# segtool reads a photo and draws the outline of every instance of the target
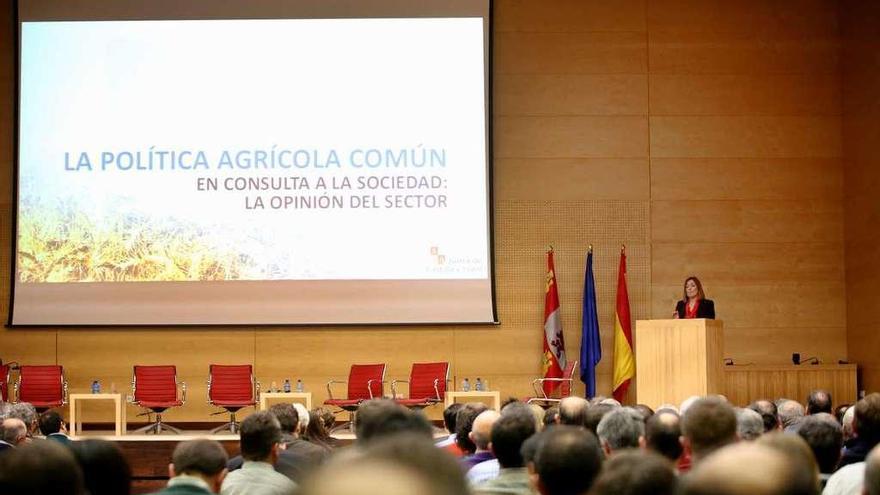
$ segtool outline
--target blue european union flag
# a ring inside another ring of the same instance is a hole
[[[590,249],[587,256],[585,274],[582,317],[582,332],[580,362],[580,380],[586,384],[586,396],[590,398],[596,396],[596,380],[595,367],[601,359],[601,345],[597,312],[596,292],[592,264],[592,249]]]

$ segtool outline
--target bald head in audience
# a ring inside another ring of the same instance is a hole
[[[498,412],[494,410],[486,410],[478,415],[474,420],[472,430],[469,435],[471,440],[476,447],[476,452],[481,452],[488,451],[491,440],[491,432],[493,426],[500,416]]]
[[[0,428],[0,439],[13,446],[19,446],[27,442],[27,436],[28,430],[26,424],[21,420],[17,418],[8,418],[2,421],[2,428]]]
[[[817,493],[816,481],[811,472],[798,469],[798,464],[787,457],[781,452],[767,446],[752,442],[745,442],[723,448],[707,458],[693,469],[690,474],[683,478],[682,495],[813,495]],[[760,465],[760,469],[749,468]]]
[[[571,396],[561,400],[559,407],[559,424],[584,427],[586,424],[586,417],[589,407],[589,403],[586,399],[579,397]]]
[[[735,412],[730,405],[716,397],[706,397],[697,400],[687,408],[682,417],[682,428],[684,448],[689,451],[695,464],[716,450],[736,441],[737,424]]]
[[[778,406],[778,418],[783,430],[793,428],[805,414],[804,407],[799,403],[793,400],[783,400]]]

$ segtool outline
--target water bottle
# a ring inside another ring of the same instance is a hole
[[[478,391],[482,391],[484,390],[484,386],[481,380],[481,378],[477,377],[475,385],[475,390]]]
[[[98,380],[94,380],[92,383],[91,388],[91,393],[94,394],[98,394],[102,391],[101,390],[100,384]]]
[[[462,391],[466,392],[470,391],[470,384],[468,378],[464,378],[461,385],[462,389]]]
[[[304,391],[304,385],[301,379],[297,379],[296,386],[297,387],[295,389],[297,393],[303,393]]]
[[[291,391],[291,384],[289,379],[285,379],[284,383],[283,384],[283,389],[284,393],[290,393]]]

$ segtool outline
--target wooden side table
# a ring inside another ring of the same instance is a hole
[[[283,401],[292,402],[296,401],[303,402],[305,406],[310,411],[312,407],[312,392],[264,392],[260,394],[259,410],[261,411],[268,410],[268,401]]]
[[[500,397],[500,391],[447,391],[445,397],[445,407],[447,407],[459,399],[482,398],[482,399],[489,398],[493,401],[493,407],[496,411],[500,411],[500,406],[501,402]]]
[[[96,394],[76,393],[69,396],[70,417],[69,415],[70,432],[71,436],[76,436],[82,432],[82,419],[77,406],[83,401],[96,401],[98,400],[113,401],[115,410],[115,436],[121,436],[126,434],[126,409],[122,394],[116,393],[102,393]]]

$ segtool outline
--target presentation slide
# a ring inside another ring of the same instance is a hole
[[[479,17],[75,21],[21,22],[17,243],[12,325],[319,324],[488,322],[494,321],[487,147],[488,133],[484,19]]]

